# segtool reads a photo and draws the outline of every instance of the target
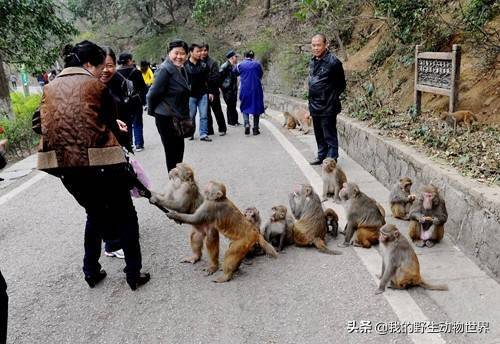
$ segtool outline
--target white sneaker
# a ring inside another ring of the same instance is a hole
[[[111,252],[106,252],[105,250],[104,254],[109,257],[115,257],[120,259],[124,259],[125,257],[123,249],[119,249],[119,250]]]

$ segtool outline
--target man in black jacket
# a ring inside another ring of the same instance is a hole
[[[226,54],[227,61],[221,65],[220,69],[221,81],[221,88],[225,102],[227,106],[227,119],[228,125],[232,126],[236,126],[241,125],[238,121],[237,101],[238,95],[238,77],[235,68],[238,62],[238,56],[231,48]]]
[[[134,95],[130,100],[129,108],[131,121],[130,123],[126,123],[129,128],[130,140],[133,134],[135,147],[137,151],[141,151],[144,149],[143,126],[143,106],[146,102],[147,87],[142,76],[142,73],[134,66],[131,53],[120,53],[118,60],[120,67],[117,71],[119,73],[125,78],[133,82]]]
[[[315,136],[318,148],[317,158],[309,163],[312,165],[320,165],[324,159],[328,157],[337,160],[338,156],[338,141],[336,123],[337,114],[341,111],[340,95],[345,90],[346,84],[342,63],[333,54],[329,52],[326,37],[322,34],[317,34],[312,38],[311,45],[313,57],[309,66],[310,70],[309,75],[309,112],[312,117]]]
[[[220,79],[219,67],[217,62],[209,57],[209,46],[206,42],[201,45],[202,49],[201,54],[202,59],[207,65],[209,69],[209,77],[208,81],[209,95],[209,104],[207,109],[208,125],[208,135],[214,135],[213,124],[213,120],[211,110],[213,111],[217,122],[220,137],[226,135],[227,128],[221,106],[219,89],[221,80]]]
[[[6,344],[7,332],[8,310],[8,296],[6,291],[7,289],[7,285],[3,276],[0,270],[0,344]],[[7,143],[6,139],[0,141],[0,169],[3,169],[7,163],[7,162],[4,156],[5,151]]]

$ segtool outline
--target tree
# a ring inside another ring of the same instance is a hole
[[[0,115],[10,114],[10,101],[8,83],[3,68],[3,62],[19,65],[24,65],[27,71],[38,72],[49,68],[57,58],[64,44],[69,42],[76,31],[72,24],[61,17],[60,7],[51,0],[0,0]]]

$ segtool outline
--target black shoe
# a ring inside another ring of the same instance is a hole
[[[254,137],[255,135],[259,135],[260,133],[259,129],[253,129],[253,133]]]
[[[208,135],[214,135],[214,134],[213,130],[212,132],[208,132],[207,136]]]
[[[150,279],[150,274],[148,273],[141,273],[136,277],[129,277],[127,276],[126,280],[128,285],[130,286],[131,290],[135,291],[138,287],[147,283]]]
[[[245,135],[250,135],[250,127],[245,127]]]
[[[101,270],[101,271],[94,275],[85,276],[85,280],[88,284],[90,288],[93,288],[108,275],[107,274],[105,271],[106,270]]]
[[[212,142],[212,139],[207,136],[199,139],[201,140],[199,141]]]
[[[192,141],[194,140],[194,135],[190,137],[189,140]]]
[[[316,158],[316,159],[310,162],[310,165],[321,165],[323,161],[323,159]]]

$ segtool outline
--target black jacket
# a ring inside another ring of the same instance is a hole
[[[224,94],[235,97],[237,96],[238,88],[238,82],[237,80],[238,76],[234,70],[234,66],[228,61],[221,65],[220,69],[221,83],[221,88]]]
[[[184,66],[189,76],[189,79],[191,83],[191,97],[199,98],[208,93],[209,68],[206,62],[201,60],[194,64],[189,60],[184,63]]]
[[[334,55],[327,51],[325,55],[320,59],[312,58],[309,67],[309,111],[312,116],[330,116],[338,114],[341,110],[341,105],[339,97],[346,87],[346,83],[342,64]]]
[[[146,104],[146,99],[147,87],[142,76],[142,74],[139,70],[132,66],[127,66],[121,68],[116,71],[120,74],[125,78],[132,81],[134,89],[134,93],[137,93],[140,97],[140,101],[136,102],[137,103],[131,105],[133,113],[142,112],[142,106]]]
[[[189,107],[190,87],[189,78],[183,66],[180,70],[168,58],[160,66],[155,74],[155,79],[147,94],[148,114],[153,115],[170,116],[185,117],[189,117]]]
[[[209,70],[208,87],[209,93],[215,95],[219,95],[219,89],[221,81],[220,79],[219,66],[217,62],[209,57],[204,61],[208,64],[207,65]]]

